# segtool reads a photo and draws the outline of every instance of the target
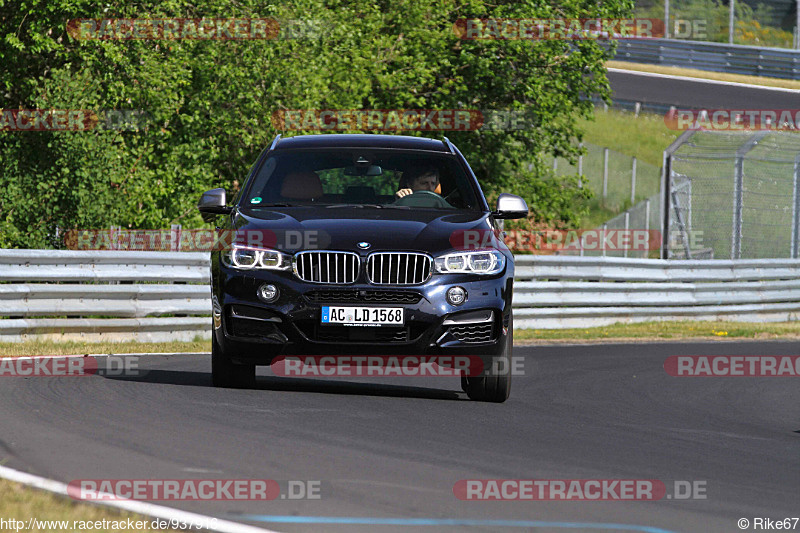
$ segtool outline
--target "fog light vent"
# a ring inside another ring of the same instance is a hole
[[[459,286],[455,286],[448,289],[446,293],[446,299],[451,305],[458,306],[462,305],[466,301],[467,293],[465,289]]]
[[[266,303],[271,303],[277,300],[279,296],[279,289],[275,285],[269,284],[264,284],[259,287],[257,291],[257,295],[259,299]]]

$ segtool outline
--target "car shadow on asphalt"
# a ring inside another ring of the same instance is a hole
[[[338,380],[267,376],[257,375],[255,387],[248,389],[227,389],[227,390],[244,392],[253,390],[348,395],[413,398],[422,399],[468,401],[465,394],[458,391],[423,387],[387,384],[383,383],[344,381]],[[202,387],[212,388],[210,373],[201,372],[153,369],[143,370],[137,375],[104,376],[105,379],[156,384]],[[455,386],[459,382],[453,377]]]

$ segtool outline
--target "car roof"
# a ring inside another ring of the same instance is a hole
[[[435,151],[449,153],[450,150],[443,140],[401,135],[359,134],[320,134],[316,135],[303,135],[285,138],[280,138],[274,148],[276,150],[290,150],[308,148],[324,148],[333,147],[340,148],[344,147],[351,148],[378,148]]]

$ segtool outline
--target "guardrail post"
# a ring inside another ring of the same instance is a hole
[[[795,159],[794,163],[793,182],[792,218],[791,246],[790,257],[797,258],[800,251],[798,248],[798,242],[800,238],[800,154]]]
[[[603,205],[607,197],[608,172],[609,148],[604,148],[603,155],[603,178],[602,191]]]
[[[109,230],[110,236],[110,250],[119,250],[119,243],[121,228],[120,226],[111,225]]]
[[[676,216],[681,234],[681,239],[683,242],[684,247],[685,259],[692,259],[687,227],[681,211],[682,209],[679,203],[679,199],[676,191],[672,190],[671,194]]]
[[[631,205],[633,205],[635,201],[636,180],[637,166],[637,158],[634,156],[632,159],[631,185],[631,193],[630,197]]]
[[[181,229],[181,224],[171,224],[171,242],[170,251],[180,251]]]
[[[661,211],[661,222],[662,238],[660,259],[668,259],[668,239],[667,234],[669,230],[669,193],[671,173],[671,154],[668,150],[664,150],[662,158],[662,169],[660,193]]]
[[[743,161],[744,157],[737,155],[734,165],[733,205],[732,229],[731,240],[731,259],[739,259],[741,255],[742,208],[743,200]]]
[[[624,226],[625,232],[624,234],[626,239],[629,239],[630,235],[629,233],[630,227],[629,229],[630,217],[630,212],[629,210],[625,212],[624,221]],[[625,246],[623,252],[623,257],[628,257],[628,246]]]
[[[602,227],[602,237],[601,241],[603,244],[601,245],[602,251],[602,256],[605,257],[606,255],[606,246],[605,246],[607,230],[607,223],[604,223]]]
[[[579,188],[583,188],[582,178],[583,174],[583,154],[581,153],[578,158],[578,167],[579,183],[578,181]],[[582,141],[579,145],[579,146],[582,152],[583,147],[583,143]]]
[[[800,0],[796,0],[795,11],[796,9],[796,16],[795,33],[796,37],[795,46],[796,49],[800,49]]]
[[[648,237],[648,250],[645,251],[645,258],[649,258],[649,244],[654,241],[650,238],[649,230],[650,232],[650,199],[648,198],[645,202],[645,231]]]

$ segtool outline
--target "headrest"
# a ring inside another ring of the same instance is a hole
[[[344,201],[351,202],[374,202],[376,198],[376,195],[373,187],[367,186],[348,186],[344,194]]]
[[[309,171],[302,171],[300,172],[293,172],[287,175],[284,179],[281,190],[281,196],[286,199],[303,200],[308,200],[320,198],[323,194],[322,184],[320,178],[315,172]]]

